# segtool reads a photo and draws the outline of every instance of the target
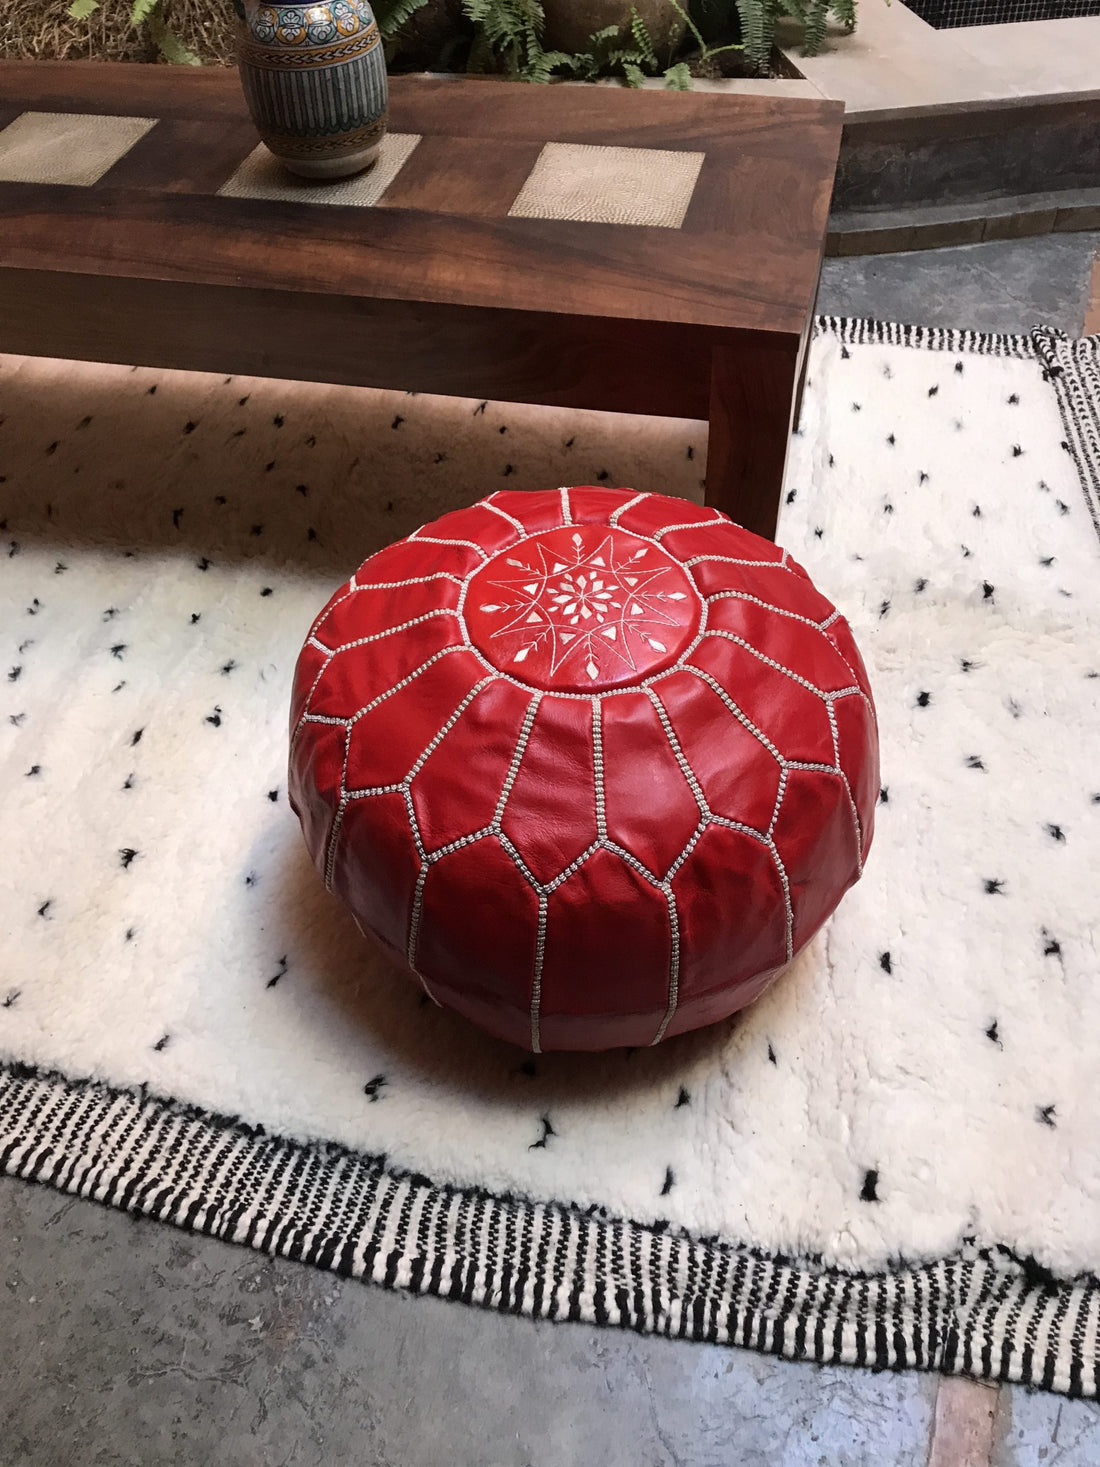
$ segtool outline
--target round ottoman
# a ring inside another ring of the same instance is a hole
[[[819,928],[860,873],[871,838],[879,785],[876,719],[865,670],[847,623],[785,552],[708,509],[659,495],[585,487],[549,492],[503,492],[442,518],[368,559],[318,616],[297,662],[291,719],[290,796],[318,871],[372,937],[437,1000],[498,1036],[535,1051],[643,1045],[719,1020],[755,999]]]

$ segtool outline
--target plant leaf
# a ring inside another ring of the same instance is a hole
[[[202,64],[200,58],[193,52],[172,32],[155,12],[146,23],[151,38],[166,61],[172,64],[197,66]]]
[[[688,12],[677,0],[670,0],[674,10],[678,13],[698,45],[705,58],[709,53],[706,44],[698,28]]]
[[[658,63],[655,49],[648,28],[636,9],[632,7],[630,19],[630,31],[633,38],[646,63],[655,68]]]
[[[94,13],[99,7],[100,0],[73,0],[66,13],[72,18],[78,20],[85,19]]]
[[[380,4],[375,13],[381,34],[386,38],[393,37],[407,22],[413,15],[427,4],[429,0],[395,0],[394,4],[384,5]]]
[[[764,75],[768,73],[774,29],[774,16],[766,0],[735,0],[741,23],[741,31],[746,57],[758,72]],[[791,13],[792,7],[789,0],[782,6],[784,13]]]

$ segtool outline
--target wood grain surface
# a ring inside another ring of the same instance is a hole
[[[29,184],[0,184],[0,267],[35,268],[43,258],[62,257],[71,271],[217,283],[249,282],[276,288],[670,321],[799,334],[816,281],[839,138],[839,113],[828,102],[480,83],[404,77],[392,79],[391,128],[425,136],[381,208],[355,209],[216,197],[216,190],[256,144],[235,73],[96,63],[3,63],[0,67],[0,105],[155,116],[163,120],[90,191]],[[679,230],[507,217],[507,209],[540,145],[547,139],[696,149],[707,154],[685,225]],[[460,212],[464,186],[472,207]]]
[[[258,143],[235,71],[116,64],[0,62],[0,126],[27,110],[156,117],[157,124],[92,187],[0,181],[0,350],[312,379],[672,416],[711,417],[707,497],[761,533],[773,534],[789,431],[819,275],[843,111],[840,104],[759,96],[684,94],[414,77],[392,78],[390,128],[422,139],[376,207],[319,203],[221,196],[217,193]],[[683,226],[675,228],[509,217],[508,211],[546,141],[700,152],[705,155]]]

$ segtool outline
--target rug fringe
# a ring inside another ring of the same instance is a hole
[[[1073,457],[1094,529],[1100,538],[1100,335],[1071,340],[1064,332],[1044,326],[1032,334],[1035,349],[1044,368],[1044,377],[1052,386],[1057,399],[1066,436],[1063,446]]]
[[[1032,1260],[1019,1260],[1008,1249],[967,1246],[957,1255],[873,1275],[820,1267],[575,1207],[436,1184],[426,1177],[389,1169],[385,1158],[290,1139],[148,1094],[17,1066],[0,1066],[0,1171],[195,1232],[389,1287],[460,1300],[489,1310],[745,1347],[795,1360],[893,1370],[911,1368],[1035,1386],[1076,1396],[1100,1397],[1100,1360],[1085,1348],[1100,1332],[1100,1282],[1091,1276],[1060,1283]]]
[[[815,320],[815,335],[829,334],[845,345],[872,345],[877,344],[1021,359],[1035,357],[1036,350],[1030,335],[986,332],[925,326],[866,318],[854,318],[820,315]]]

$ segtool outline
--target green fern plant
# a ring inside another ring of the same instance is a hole
[[[633,7],[630,16],[623,26],[609,26],[593,33],[585,52],[559,59],[555,66],[580,79],[593,79],[600,76],[621,75],[630,88],[639,88],[648,77],[661,75],[668,89],[687,90],[691,88],[691,72],[686,62],[670,62],[663,70],[656,45],[641,16]]]
[[[629,26],[630,34],[638,51],[647,65],[655,70],[659,65],[655,48],[647,27],[635,8],[632,8]]]
[[[380,32],[384,39],[391,39],[429,0],[381,0],[374,9],[375,16]]]
[[[776,23],[779,18],[792,18],[803,26],[802,54],[809,56],[819,55],[826,38],[829,18],[833,16],[849,32],[856,28],[856,0],[735,0],[746,57],[758,72],[768,73]]]
[[[567,75],[588,79],[620,70],[632,85],[639,85],[646,72],[656,68],[657,60],[652,42],[635,11],[630,19],[637,24],[636,34],[628,22],[629,39],[625,39],[619,27],[609,27],[593,34],[588,52],[577,55],[543,49],[541,38],[545,17],[540,0],[463,0],[463,11],[475,27],[466,70],[474,72],[501,72],[512,79],[535,83],[547,83],[556,76]]]
[[[202,65],[201,60],[165,23],[162,12],[162,0],[132,0],[129,19],[135,30],[144,27],[150,39],[165,60],[173,64],[190,65]],[[101,0],[73,0],[67,11],[70,18],[77,20],[87,19],[100,8]]]
[[[666,88],[674,90],[685,91],[690,90],[692,85],[692,77],[690,68],[686,62],[681,61],[673,64],[666,69],[664,76]]]
[[[741,34],[746,56],[756,70],[766,72],[769,68],[777,7],[772,6],[771,0],[736,0],[737,9],[741,24]],[[789,5],[796,0],[788,0]]]
[[[540,0],[463,0],[463,10],[476,29],[467,67],[468,71],[501,71],[513,79],[540,82],[548,82],[556,66],[569,62],[566,53],[545,51],[540,41],[545,18]]]
[[[683,21],[686,29],[694,39],[699,49],[696,60],[706,62],[725,52],[745,50],[744,46],[741,42],[712,46],[707,43],[698,26],[691,15],[678,0],[670,0],[670,2]],[[690,69],[685,61],[677,64],[685,68],[690,78]],[[675,85],[670,81],[668,85]],[[849,1],[854,4],[854,0]]]

